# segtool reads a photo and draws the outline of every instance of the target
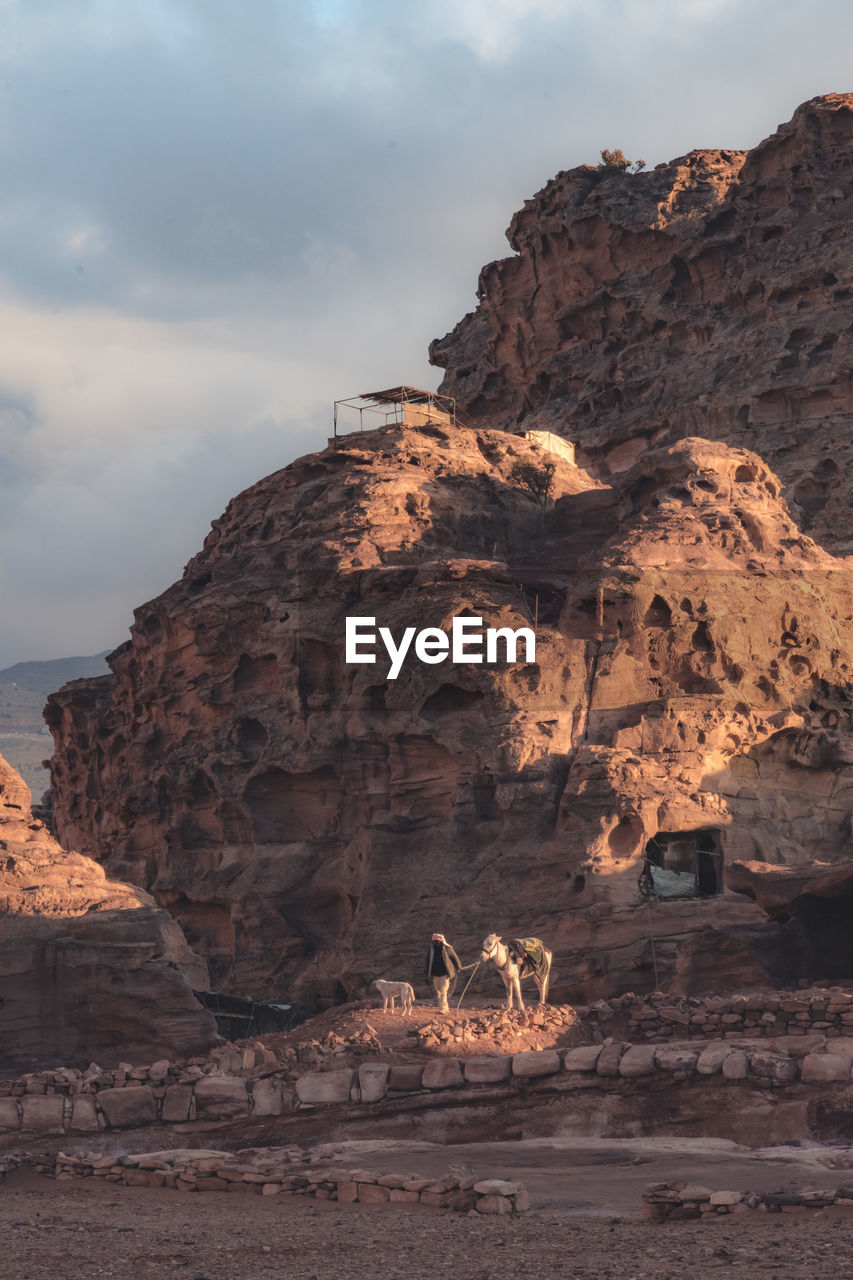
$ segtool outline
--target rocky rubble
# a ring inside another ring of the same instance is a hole
[[[802,1189],[797,1191],[781,1188],[775,1191],[761,1193],[726,1190],[712,1191],[706,1187],[661,1182],[648,1184],[642,1198],[642,1213],[645,1220],[655,1222],[678,1221],[701,1218],[707,1221],[718,1215],[742,1215],[754,1210],[772,1213],[805,1213],[835,1205],[849,1207],[853,1206],[853,1187],[849,1186],[833,1189]]]
[[[574,1030],[578,1039],[582,1035],[576,1011],[570,1006],[546,1006],[525,1011],[500,1009],[480,1012],[474,1015],[457,1013],[453,1016],[434,1020],[421,1025],[417,1031],[417,1042],[420,1049],[434,1050],[441,1046],[453,1045],[462,1048],[474,1049],[479,1044],[491,1051],[497,1042],[511,1042],[518,1039],[535,1040],[540,1032],[555,1041],[568,1042],[567,1034]]]

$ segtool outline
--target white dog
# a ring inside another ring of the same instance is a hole
[[[401,1003],[401,1011],[405,1017],[410,1014],[415,998],[412,986],[407,982],[395,982],[378,979],[373,983],[383,997],[383,1011],[394,1011],[394,999],[399,999]]]

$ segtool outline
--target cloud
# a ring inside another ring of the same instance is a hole
[[[523,29],[531,20],[542,19],[551,24],[564,22],[578,14],[592,12],[593,0],[464,0],[460,3],[453,0],[435,0],[427,6],[425,27],[430,31],[440,31],[443,37],[462,42],[484,61],[505,62],[517,48]]]
[[[333,399],[396,380],[436,387],[425,349],[472,307],[479,266],[509,252],[502,233],[515,209],[559,169],[596,160],[602,146],[619,146],[653,164],[697,146],[752,146],[813,94],[844,86],[853,12],[839,0],[823,0],[804,12],[788,0],[423,0],[417,7],[394,0],[257,0],[249,7],[213,0],[0,0],[0,157],[4,178],[0,231],[0,663],[101,649],[123,637],[132,606],[175,579],[232,493],[325,440]]]

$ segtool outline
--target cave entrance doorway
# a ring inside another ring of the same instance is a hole
[[[696,897],[702,898],[715,896],[723,891],[723,862],[719,834],[715,829],[699,829],[694,831],[671,832],[659,832],[646,843],[644,866],[641,881],[645,881],[646,891],[661,899],[670,899]]]
[[[250,999],[218,992],[193,991],[196,997],[203,1006],[214,1014],[219,1033],[231,1041],[257,1036],[288,1032],[312,1015],[313,1010],[301,1005]]]
[[[843,895],[829,899],[805,893],[794,901],[789,931],[793,935],[794,951],[798,945],[802,958],[798,977],[814,981],[849,979],[853,972],[853,896]]]

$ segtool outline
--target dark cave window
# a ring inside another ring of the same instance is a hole
[[[682,832],[659,832],[647,842],[642,878],[646,891],[661,899],[714,896],[722,892],[722,856],[718,833],[711,828]]]

